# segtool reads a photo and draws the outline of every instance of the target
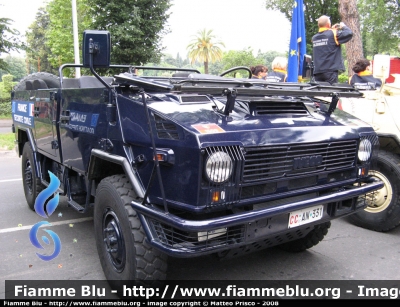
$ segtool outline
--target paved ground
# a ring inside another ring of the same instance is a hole
[[[0,119],[0,134],[9,133],[13,132],[12,131],[11,129],[12,125],[12,120],[4,119]]]
[[[12,121],[11,119],[10,119],[0,119],[0,127],[10,127],[11,129]]]

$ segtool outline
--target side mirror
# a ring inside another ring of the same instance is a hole
[[[110,67],[111,40],[109,31],[93,30],[85,30],[83,33],[83,46],[82,44],[83,67],[91,68],[96,67]]]

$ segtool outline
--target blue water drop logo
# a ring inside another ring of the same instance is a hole
[[[34,208],[37,214],[47,219],[55,210],[58,205],[59,201],[59,193],[56,193],[60,184],[59,180],[53,173],[49,171],[50,181],[49,186],[40,193],[37,197],[35,201]],[[57,234],[51,230],[43,229],[51,238],[54,244],[54,252],[50,255],[45,255],[38,253],[36,253],[39,258],[45,261],[49,261],[53,259],[58,256],[61,250],[61,242]],[[38,232],[40,227],[46,225],[51,226],[51,223],[46,221],[42,221],[37,223],[32,227],[30,231],[29,236],[31,242],[35,247],[41,249],[45,249],[39,241],[37,237]],[[47,245],[51,244],[48,237],[42,235],[41,240]],[[46,206],[45,205],[47,199],[49,199]],[[50,199],[48,198],[53,197]]]
[[[47,211],[47,215],[45,212],[45,203],[47,199],[51,196],[57,191],[60,184],[59,180],[53,173],[49,171],[50,178],[50,182],[49,186],[40,193],[37,197],[35,201],[34,208],[37,214],[45,218],[46,218],[52,214],[55,210],[58,205],[59,201],[59,193],[56,193],[53,198],[49,200],[46,207]]]
[[[44,231],[48,233],[52,239],[54,243],[54,250],[52,254],[50,255],[43,255],[39,253],[35,253],[41,259],[45,261],[49,261],[53,259],[58,256],[61,250],[61,242],[57,234],[51,230],[44,229]],[[37,235],[39,229],[42,225],[46,225],[51,226],[51,223],[50,223],[46,221],[42,221],[37,223],[31,228],[29,235],[32,244],[36,247],[40,249],[44,249],[44,248],[40,243],[38,240]],[[42,241],[48,245],[50,244],[50,242],[48,238],[44,236],[42,236]]]

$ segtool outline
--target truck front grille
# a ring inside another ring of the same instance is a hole
[[[344,168],[354,167],[357,153],[357,140],[348,140],[348,141],[317,143],[261,147],[249,147],[245,148],[245,160],[243,178],[244,183],[248,183],[307,174],[311,172],[328,171]]]
[[[309,226],[305,228],[293,229],[288,229],[281,233],[261,239],[256,242],[250,243],[252,240],[249,235],[253,230],[248,229],[248,224],[243,224],[226,228],[225,230],[220,229],[221,234],[215,237],[207,234],[210,233],[217,234],[212,230],[206,231],[204,235],[199,236],[197,232],[186,232],[149,218],[149,224],[154,237],[157,241],[167,248],[192,253],[209,253],[216,250],[225,250],[229,248],[230,254],[223,257],[228,258],[235,257],[256,250],[272,247],[295,239],[299,239],[303,237],[315,227]]]

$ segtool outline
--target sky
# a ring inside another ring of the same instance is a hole
[[[169,21],[171,32],[164,40],[164,44],[173,55],[179,51],[186,53],[186,47],[194,37],[199,30],[206,29],[211,29],[216,37],[225,44],[226,50],[242,50],[251,47],[256,53],[259,49],[263,52],[275,50],[276,51],[287,52],[289,48],[290,32],[291,26],[289,21],[285,18],[283,14],[277,11],[267,11],[265,7],[266,0],[172,0],[173,4]]]
[[[270,51],[287,52],[289,48],[290,30],[291,26],[289,21],[279,11],[267,11],[265,7],[266,0],[171,0],[172,5],[167,25],[171,32],[163,38],[163,45],[168,49],[164,51],[175,57],[177,53],[184,57],[187,52],[187,46],[201,29],[212,30],[217,39],[225,44],[224,50],[242,50],[250,47],[256,55],[259,50],[263,52]],[[13,20],[12,27],[18,29],[22,35],[34,20],[39,7],[43,6],[48,0],[0,0],[0,17],[6,17]],[[80,33],[84,30],[79,29]],[[112,29],[110,29],[111,34],[112,38]]]

